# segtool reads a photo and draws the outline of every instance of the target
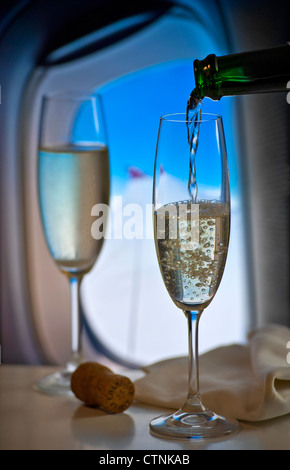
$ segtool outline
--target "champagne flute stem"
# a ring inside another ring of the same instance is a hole
[[[82,276],[77,275],[75,276],[70,276],[70,284],[71,306],[71,344],[72,356],[70,362],[73,366],[78,365],[81,361],[82,357],[81,350],[82,352],[81,337],[81,333],[82,327],[81,323],[80,300],[80,285],[82,280]]]
[[[185,311],[188,323],[188,393],[187,398],[184,405],[182,409],[183,411],[197,413],[206,410],[201,401],[199,389],[199,364],[198,341],[198,331],[199,321],[202,312],[198,311]]]

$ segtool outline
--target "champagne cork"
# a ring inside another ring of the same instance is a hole
[[[71,388],[76,397],[88,405],[101,407],[106,411],[110,413],[120,413],[127,409],[133,402],[135,390],[133,384],[130,379],[124,376],[113,373],[109,368],[95,362],[84,362],[73,373],[71,379]]]

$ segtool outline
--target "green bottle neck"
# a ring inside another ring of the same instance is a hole
[[[290,43],[267,50],[240,53],[217,57],[213,54],[209,55],[203,60],[194,60],[195,88],[196,93],[200,99],[208,97],[214,100],[218,100],[223,96],[283,91],[287,91],[287,85],[290,80]]]

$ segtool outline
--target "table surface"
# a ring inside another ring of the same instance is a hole
[[[37,379],[56,370],[56,368],[44,366],[0,365],[0,450],[112,450],[163,450],[167,451],[214,450],[290,450],[290,415],[258,423],[243,422],[239,433],[227,439],[202,443],[187,441],[168,440],[152,436],[149,432],[149,423],[152,418],[162,414],[165,410],[138,404],[134,404],[122,414],[110,415],[99,409],[87,407],[74,397],[66,397],[47,395],[35,390],[34,385]]]

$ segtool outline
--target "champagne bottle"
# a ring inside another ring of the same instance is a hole
[[[290,43],[285,43],[287,44],[266,50],[239,53],[217,57],[213,54],[208,55],[204,60],[194,60],[195,88],[192,93],[196,98],[200,100],[206,97],[217,100],[224,96],[242,95],[247,94],[287,91],[287,84],[289,90],[290,72]]]

